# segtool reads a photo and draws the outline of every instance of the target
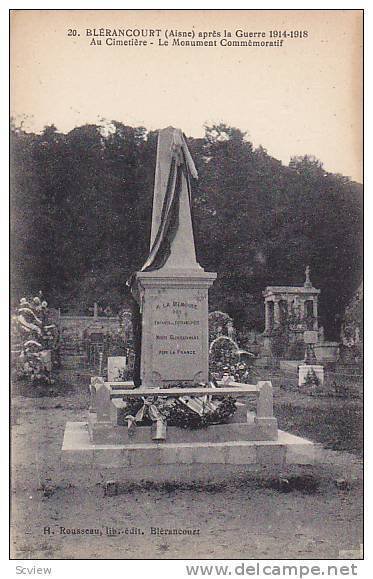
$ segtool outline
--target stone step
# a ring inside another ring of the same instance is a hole
[[[314,463],[316,456],[316,446],[310,441],[279,430],[277,440],[246,441],[242,440],[222,442],[173,442],[126,444],[95,444],[90,441],[87,422],[68,422],[65,431],[62,449],[62,461],[64,465],[77,469],[77,474],[92,473],[92,469],[108,469],[112,477],[117,476],[123,480],[130,480],[135,473],[135,467],[152,467],[147,474],[147,480],[152,480],[156,468],[161,468],[160,476],[166,480],[173,479],[173,472],[168,465],[177,465],[178,468],[184,465],[194,466],[198,464],[207,465],[209,470],[209,475],[213,477],[212,465],[240,465],[266,467],[276,467],[279,471],[286,466],[295,464],[310,465]]]

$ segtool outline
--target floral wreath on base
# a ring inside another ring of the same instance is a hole
[[[206,426],[226,423],[236,410],[236,398],[229,395],[218,395],[218,387],[217,394],[212,401],[212,395],[196,396],[168,397],[164,395],[160,396],[155,395],[138,398],[129,398],[125,400],[126,404],[125,410],[126,414],[125,419],[128,425],[128,429],[132,430],[135,425],[150,425],[155,422],[186,429],[195,429],[207,427]],[[190,387],[190,385],[181,383],[176,385],[178,388],[183,387]],[[198,386],[215,387],[213,383],[208,384],[201,384]]]

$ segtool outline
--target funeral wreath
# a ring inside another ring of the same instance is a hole
[[[126,404],[125,411],[129,431],[136,425],[146,425],[159,421],[170,426],[176,426],[180,428],[191,429],[203,428],[209,425],[225,423],[236,410],[236,399],[232,396],[219,396],[217,387],[217,395],[193,396],[189,395],[176,398],[171,396],[148,396],[135,399],[129,398],[125,400]],[[191,385],[178,384],[177,387],[186,387]],[[213,386],[212,383],[198,386]]]

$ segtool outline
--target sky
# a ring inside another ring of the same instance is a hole
[[[11,34],[11,111],[17,122],[23,121],[25,129],[38,132],[52,123],[63,133],[83,124],[114,120],[152,130],[172,125],[181,128],[189,136],[198,137],[204,135],[204,125],[223,122],[247,132],[247,138],[257,146],[262,145],[270,154],[287,164],[292,156],[308,154],[319,158],[327,171],[342,173],[361,183],[362,177],[362,12],[355,10],[245,10],[190,10],[120,11],[90,10],[17,10],[12,13]],[[85,32],[95,28],[161,30],[147,46],[107,46],[102,36],[102,45],[90,45],[92,38]],[[233,47],[219,45],[225,29],[233,34],[227,41],[249,40],[238,36],[236,31],[265,33],[264,41],[270,41],[270,31],[286,32],[282,47]],[[216,47],[185,47],[165,45],[167,30],[183,32],[220,32]],[[308,32],[301,38],[288,37],[296,31]],[[69,36],[68,29],[76,30],[76,36]]]

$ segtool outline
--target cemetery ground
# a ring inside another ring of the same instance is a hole
[[[313,466],[297,466],[275,477],[271,474],[245,472],[243,466],[230,478],[222,482],[214,482],[213,470],[209,484],[157,484],[143,483],[121,484],[117,496],[105,494],[104,484],[71,485],[60,461],[63,433],[67,421],[85,421],[87,416],[89,374],[63,370],[49,391],[33,391],[15,384],[13,389],[12,420],[12,532],[11,557],[22,559],[73,559],[78,558],[101,559],[130,559],[143,558],[168,559],[197,558],[279,559],[338,558],[340,550],[358,550],[362,541],[363,496],[362,433],[362,406],[361,385],[357,377],[354,386],[357,396],[348,398],[307,396],[296,390],[294,376],[281,371],[267,371],[263,378],[271,378],[274,386],[275,412],[281,429],[306,437],[319,444],[319,463]],[[200,529],[196,535],[151,535],[151,527],[163,528]],[[106,535],[105,527],[142,530],[137,534]],[[67,534],[68,529],[101,529],[103,535]],[[43,531],[50,527],[51,534]]]

